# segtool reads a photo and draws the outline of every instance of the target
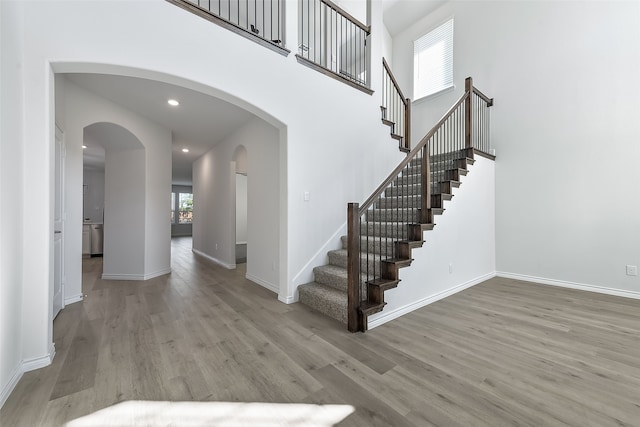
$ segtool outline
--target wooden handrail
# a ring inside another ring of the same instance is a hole
[[[401,163],[391,173],[387,178],[374,192],[361,206],[358,214],[363,215],[373,203],[393,181],[402,170],[417,154],[427,143],[439,128],[460,105],[463,102],[469,97],[469,93],[465,91],[465,94],[453,105],[437,123],[421,140],[411,151]]]
[[[336,4],[329,0],[319,0],[319,1],[343,16],[359,27],[369,35],[371,31],[371,27],[364,24],[350,14],[346,11]]]
[[[473,92],[486,102],[488,107],[494,106],[493,105],[494,99],[487,96],[479,90],[477,88],[473,87]]]
[[[404,95],[401,90],[399,85],[396,80],[394,75],[391,70],[385,58],[383,56],[382,62],[383,60],[383,67],[384,67],[392,82],[401,99],[405,106],[407,106],[408,102],[408,100]]]

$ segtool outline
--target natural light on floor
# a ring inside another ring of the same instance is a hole
[[[287,426],[328,427],[339,423],[355,410],[354,406],[346,405],[288,404],[280,403],[245,403],[223,402],[179,402],[157,401],[126,401],[74,420],[65,425],[69,427],[160,426]]]

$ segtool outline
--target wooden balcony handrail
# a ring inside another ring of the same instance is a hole
[[[328,7],[334,10],[341,15],[346,18],[364,31],[369,35],[371,31],[371,27],[363,23],[354,17],[346,11],[336,4],[329,0],[319,0],[320,2],[325,4]]]
[[[407,106],[408,102],[408,100],[404,95],[401,90],[399,85],[395,78],[395,77],[390,68],[385,58],[383,56],[382,60],[383,62],[383,66],[391,80],[397,92],[398,92],[401,99],[405,106]]]

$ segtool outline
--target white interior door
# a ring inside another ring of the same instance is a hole
[[[65,149],[62,131],[56,127],[55,142],[55,163],[54,168],[55,182],[54,231],[53,245],[54,253],[54,272],[53,295],[52,320],[60,311],[64,306],[64,258],[63,254],[64,236],[64,175]]]

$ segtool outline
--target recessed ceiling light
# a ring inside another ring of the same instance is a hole
[[[84,149],[88,147],[86,145],[82,145],[83,150]]]
[[[186,153],[189,152],[189,149],[187,148],[184,148],[183,147],[182,152]]]
[[[169,105],[174,106],[179,106],[180,104],[177,100],[171,99],[170,99],[167,101]]]

